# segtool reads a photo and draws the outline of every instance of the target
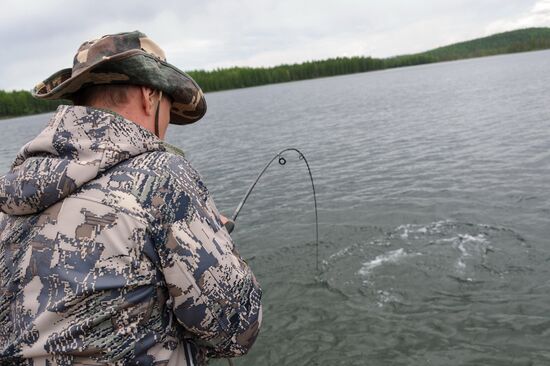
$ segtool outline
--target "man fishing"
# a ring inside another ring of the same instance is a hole
[[[180,125],[197,122],[206,113],[206,104],[202,91],[190,77],[167,62],[163,51],[144,34],[137,31],[106,36],[82,44],[75,57],[72,69],[61,70],[35,87],[33,95],[41,99],[72,99],[74,106],[61,105],[44,130],[20,150],[9,172],[0,178],[0,358],[0,364],[59,365],[203,365],[210,357],[233,357],[247,353],[257,336],[261,321],[261,291],[249,267],[240,257],[201,178],[177,149],[162,141],[169,123]]]

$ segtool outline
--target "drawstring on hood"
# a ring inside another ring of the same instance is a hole
[[[21,148],[9,172],[0,178],[0,210],[11,215],[25,215],[40,212],[79,189],[83,185],[115,165],[133,157],[151,151],[166,151],[166,145],[146,129],[114,113],[89,107],[61,105],[42,133]]]
[[[162,97],[163,95],[161,90],[159,93],[159,98],[156,109],[155,116],[155,121],[154,125],[155,135],[159,138],[160,138],[159,121],[159,114]]]

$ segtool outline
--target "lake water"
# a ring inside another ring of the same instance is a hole
[[[287,165],[273,165],[257,186],[240,215],[233,235],[243,256],[248,260],[264,289],[264,324],[256,345],[248,355],[234,361],[240,365],[550,365],[550,52],[545,51],[452,62],[207,94],[209,110],[203,121],[189,127],[171,127],[169,141],[183,148],[206,181],[221,211],[230,216],[258,172],[280,149],[297,146],[310,161],[318,194],[320,234],[320,272],[316,273],[313,200],[306,167],[296,154],[286,154]],[[45,125],[48,115],[0,121],[4,142],[0,148],[0,169],[5,172],[19,147]]]

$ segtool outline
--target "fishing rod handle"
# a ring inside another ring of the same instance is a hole
[[[227,219],[227,220],[224,225],[224,226],[230,234],[231,234],[235,227],[235,222],[233,220],[229,219]]]

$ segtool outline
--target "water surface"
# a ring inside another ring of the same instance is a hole
[[[230,215],[259,171],[279,150],[292,146],[303,151],[311,164],[318,192],[320,227],[320,273],[316,273],[312,195],[306,168],[296,155],[288,154],[286,166],[274,165],[262,179],[240,215],[234,237],[243,256],[249,261],[264,289],[264,326],[251,354],[235,361],[237,365],[542,365],[550,364],[550,269],[550,188],[550,106],[547,87],[550,83],[550,52],[545,51],[452,62],[207,94],[208,114],[199,124],[181,128],[171,127],[169,141],[183,148],[194,165],[201,171],[221,210]],[[46,122],[47,115],[0,121],[5,141],[0,150],[0,168],[5,171],[20,145],[38,132]]]

